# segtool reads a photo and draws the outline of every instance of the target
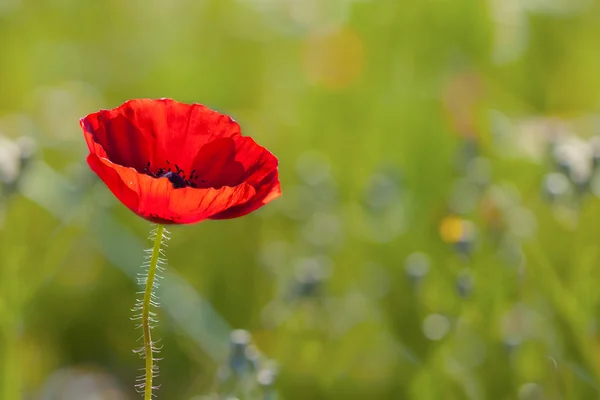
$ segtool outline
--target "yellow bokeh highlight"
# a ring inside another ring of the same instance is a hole
[[[464,223],[462,218],[455,216],[451,215],[444,218],[441,223],[440,228],[440,234],[444,242],[449,243],[457,243],[463,236],[465,228]]]

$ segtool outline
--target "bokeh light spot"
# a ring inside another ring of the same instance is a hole
[[[427,338],[431,340],[436,341],[443,339],[448,333],[450,329],[450,322],[447,317],[440,314],[431,314],[424,319],[422,328],[424,334]]]

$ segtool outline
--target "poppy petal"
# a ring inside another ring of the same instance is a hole
[[[152,158],[150,150],[153,146],[147,136],[128,119],[121,115],[110,116],[106,113],[102,111],[97,113],[89,115],[80,121],[90,153],[110,159],[114,163],[134,168],[140,173]]]
[[[240,177],[241,181],[248,182],[254,186],[260,184],[266,176],[271,174],[278,166],[278,160],[273,154],[263,147],[259,145],[250,137],[240,137],[232,139],[236,142],[235,160],[243,165],[245,173]]]
[[[199,149],[216,138],[240,136],[241,132],[239,125],[227,115],[221,114],[197,103],[191,104],[180,103],[169,99],[137,99],[128,101],[113,110],[101,110],[82,119],[81,124],[83,130],[91,135],[94,142],[104,148],[109,159],[121,165],[133,167],[141,172],[148,162],[157,167],[164,167],[165,161],[170,160],[188,171],[191,166],[196,152],[189,149]],[[99,150],[88,139],[90,153]]]
[[[281,189],[277,173],[278,160],[274,155],[264,148],[260,146],[250,137],[238,137],[234,139],[236,143],[236,154],[235,161],[244,166],[244,172],[239,180],[248,183],[254,187],[256,191],[256,195],[248,202],[242,205],[235,206],[210,218],[214,219],[224,219],[240,217],[253,211],[273,200],[281,195]]]
[[[243,183],[234,187],[224,186],[218,189],[210,188],[202,189],[190,187],[175,189],[170,181],[166,178],[157,179],[147,175],[137,173],[134,169],[118,165],[105,158],[100,158],[91,153],[88,157],[89,165],[105,183],[117,198],[132,211],[140,216],[153,222],[171,224],[171,223],[184,224],[196,223],[206,219],[222,211],[246,203],[255,196],[255,189],[247,183]]]
[[[277,171],[274,171],[264,178],[255,188],[256,194],[252,199],[247,202],[230,208],[210,217],[210,219],[228,219],[240,217],[254,211],[273,200],[281,196],[281,189]]]
[[[195,182],[202,187],[209,187],[234,186],[242,182],[245,171],[244,165],[236,160],[236,143],[230,138],[220,138],[205,145],[198,151],[193,165],[194,175],[199,177]]]
[[[89,154],[87,158],[88,165],[101,179],[116,197],[120,201],[127,207],[133,211],[138,210],[139,200],[138,196],[139,180],[139,175],[133,169],[127,168],[118,169],[108,167],[99,157],[94,154]],[[124,183],[129,181],[129,184]]]

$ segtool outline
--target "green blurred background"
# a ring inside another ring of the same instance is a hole
[[[130,319],[137,289],[135,282],[150,226],[116,201],[85,163],[87,151],[77,120],[87,114],[138,97],[170,97],[183,102],[199,102],[233,116],[251,136],[279,157],[283,197],[245,218],[172,227],[168,271],[160,289],[162,354],[158,399],[594,399],[600,397],[600,246],[600,138],[600,2],[590,0],[129,0],[0,0],[0,399],[134,399],[133,382],[143,364],[132,351],[140,334]]]

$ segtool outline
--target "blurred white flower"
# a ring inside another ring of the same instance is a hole
[[[20,172],[20,165],[21,151],[17,143],[0,134],[0,183],[9,184],[13,183],[17,178]]]

